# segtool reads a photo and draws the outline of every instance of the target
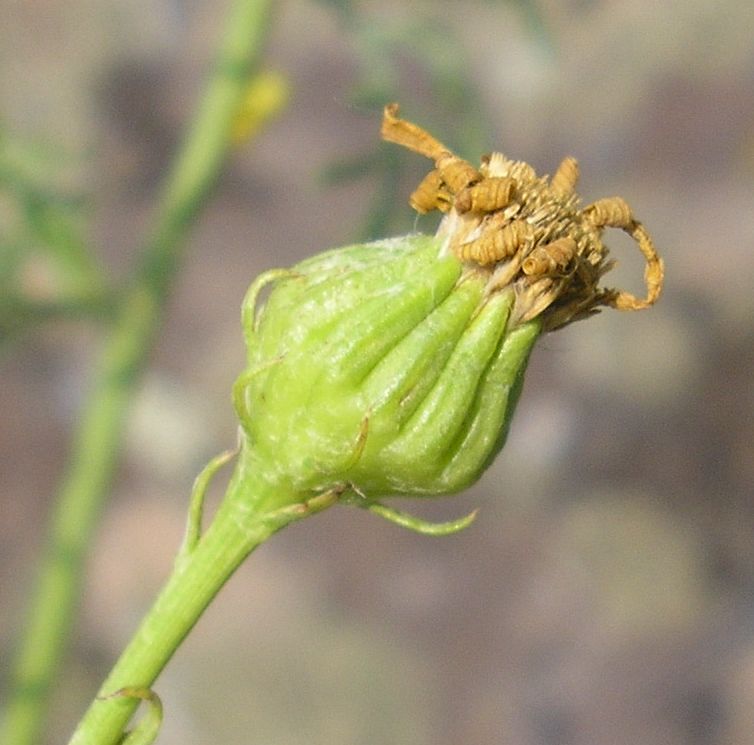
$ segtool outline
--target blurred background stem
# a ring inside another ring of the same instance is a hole
[[[0,742],[27,745],[39,742],[50,694],[64,654],[83,576],[83,566],[104,500],[113,482],[127,409],[146,361],[163,310],[165,299],[183,255],[187,234],[217,179],[230,148],[234,124],[259,61],[270,22],[271,0],[235,0],[230,9],[225,34],[208,86],[172,170],[157,210],[154,231],[144,247],[141,262],[117,309],[114,321],[97,366],[89,398],[84,407],[54,510],[48,541],[15,661]]]

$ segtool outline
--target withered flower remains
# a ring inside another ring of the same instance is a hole
[[[406,147],[435,161],[435,166],[411,196],[411,205],[422,214],[436,208],[447,214],[437,233],[445,242],[443,250],[452,253],[471,267],[489,274],[487,293],[512,285],[517,296],[513,319],[524,321],[541,316],[544,330],[552,330],[591,314],[601,306],[635,310],[651,306],[659,296],[663,280],[663,265],[644,226],[636,220],[629,205],[620,197],[603,198],[581,209],[575,189],[579,175],[578,161],[571,157],[564,158],[552,178],[538,177],[533,168],[525,162],[510,160],[498,152],[484,157],[478,170],[457,156],[420,127],[397,117],[398,107],[395,103],[386,107],[382,127],[382,138]],[[601,235],[606,227],[621,228],[635,240],[646,260],[645,278],[647,297],[641,300],[626,292],[597,287],[600,277],[612,267]]]

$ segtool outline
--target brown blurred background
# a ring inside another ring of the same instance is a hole
[[[635,316],[611,312],[543,339],[534,356],[510,439],[500,458],[476,487],[458,498],[411,506],[428,517],[447,518],[481,506],[477,524],[454,538],[423,539],[356,510],[336,509],[284,531],[252,557],[227,586],[156,685],[166,707],[163,745],[395,745],[744,745],[754,742],[754,7],[751,2],[572,0],[565,2],[329,2],[280,1],[266,60],[291,83],[290,105],[253,144],[239,150],[196,229],[131,420],[121,471],[92,551],[81,614],[47,742],[62,742],[167,574],[180,539],[191,480],[210,456],[234,444],[236,425],[228,394],[244,357],[238,317],[242,293],[258,272],[358,238],[411,230],[415,222],[405,200],[428,163],[377,144],[381,102],[400,99],[405,113],[472,158],[495,147],[550,174],[566,153],[580,158],[584,199],[623,194],[650,229],[667,262],[667,291],[656,309]],[[226,4],[186,0],[120,3],[89,0],[0,2],[0,112],[9,129],[52,142],[73,161],[71,184],[87,195],[90,235],[115,275],[128,271],[149,221],[156,190],[207,72]],[[43,324],[4,345],[0,353],[0,652],[4,668],[17,633],[54,496],[101,334],[89,322]],[[640,290],[641,260],[619,234],[611,242],[621,263],[613,281]],[[365,156],[364,178],[337,181],[338,164]],[[401,174],[399,183],[385,187],[384,161]]]

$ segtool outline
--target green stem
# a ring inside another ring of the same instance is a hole
[[[103,351],[90,397],[84,410],[52,520],[51,532],[25,629],[13,670],[5,722],[0,731],[0,742],[16,745],[33,745],[38,741],[51,688],[61,661],[79,591],[82,566],[102,504],[113,480],[127,407],[146,360],[161,315],[167,291],[182,256],[186,234],[220,172],[231,143],[229,136],[251,73],[258,62],[269,22],[271,0],[235,0],[231,9],[219,59],[182,150],[169,177],[158,214],[154,234],[144,250],[142,262],[130,290],[125,293],[110,336]]]
[[[114,745],[120,742],[124,729],[139,703],[138,699],[111,695],[124,688],[148,689],[224,583],[249,553],[292,518],[286,514],[281,520],[280,513],[262,514],[254,510],[254,504],[280,499],[280,494],[260,477],[239,466],[229,486],[228,491],[211,525],[192,551],[176,562],[173,572],[153,606],[103,684],[98,694],[79,724],[69,745]]]

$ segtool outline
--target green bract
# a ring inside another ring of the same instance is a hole
[[[235,399],[244,434],[242,458],[253,468],[263,470],[283,494],[295,494],[298,502],[332,489],[354,492],[368,502],[389,495],[435,495],[458,491],[476,480],[503,444],[531,348],[541,329],[537,320],[513,326],[509,321],[514,299],[512,290],[485,294],[486,276],[465,267],[454,255],[441,255],[441,239],[411,234],[401,238],[329,251],[309,259],[287,271],[265,274],[252,285],[244,305],[243,321],[248,349],[248,366],[235,385]],[[263,285],[271,281],[274,286],[263,308],[255,315],[256,296]]]

